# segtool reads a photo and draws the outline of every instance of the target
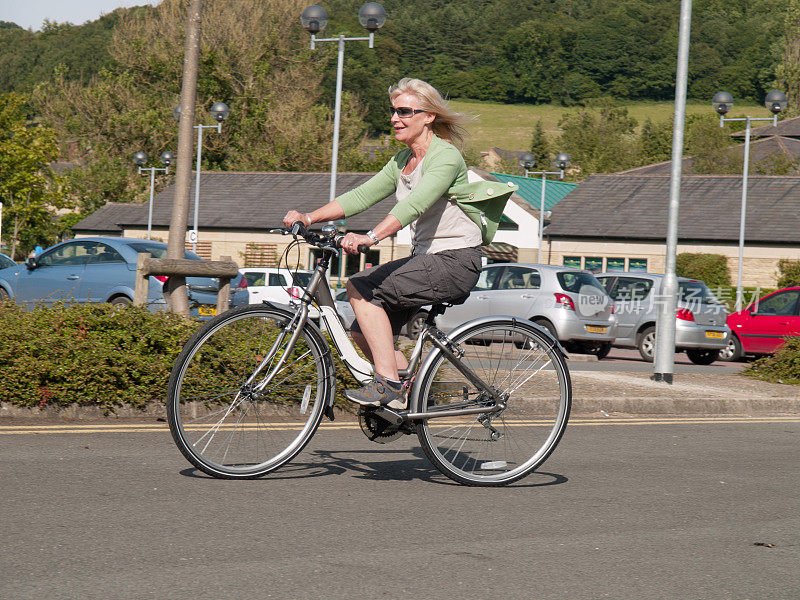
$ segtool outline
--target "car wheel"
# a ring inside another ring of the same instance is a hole
[[[10,296],[6,290],[0,287],[0,303],[10,301]]]
[[[719,351],[712,350],[692,349],[687,349],[686,353],[688,357],[694,364],[701,365],[710,365],[715,361],[718,355]]]
[[[559,340],[554,326],[550,322],[545,319],[539,319],[532,321],[537,325],[545,329],[554,339]]]
[[[415,340],[418,338],[423,328],[428,315],[427,311],[418,311],[406,325],[406,334],[410,339]]]
[[[718,355],[717,359],[726,362],[734,362],[739,360],[743,357],[743,352],[741,343],[737,336],[731,334],[725,347],[718,351]]]
[[[605,343],[601,343],[595,346],[591,347],[587,349],[588,353],[597,356],[598,360],[604,359],[609,353],[612,347],[612,343],[610,341]]]
[[[637,347],[643,360],[647,362],[654,362],[655,346],[656,342],[655,327],[651,326],[643,330],[639,335],[637,341]]]
[[[131,299],[126,296],[117,296],[110,301],[111,305],[116,308],[121,308],[132,304]]]

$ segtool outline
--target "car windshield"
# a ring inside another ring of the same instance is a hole
[[[574,293],[589,294],[595,294],[599,293],[605,295],[606,291],[597,279],[592,274],[581,271],[561,271],[556,274],[557,279],[563,290]]]
[[[146,242],[137,242],[127,244],[138,253],[150,253],[153,258],[166,258],[167,249],[166,245],[155,244]],[[185,258],[192,260],[202,260],[202,258],[189,250],[185,250]]]
[[[678,284],[679,290],[679,300],[683,302],[690,302],[708,304],[720,304],[719,300],[714,295],[708,287],[702,281],[683,281]]]

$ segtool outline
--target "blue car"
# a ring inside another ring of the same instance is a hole
[[[0,269],[4,269],[9,267],[16,266],[17,263],[11,259],[11,258],[4,254],[0,253]]]
[[[155,258],[166,258],[167,243],[131,238],[96,236],[70,240],[51,247],[23,264],[0,269],[0,301],[10,299],[24,306],[49,305],[59,301],[86,303],[110,303],[114,305],[129,305],[133,301],[138,253],[149,253]],[[189,277],[187,283],[192,316],[210,316],[216,313],[218,282],[217,278]],[[162,292],[164,277],[150,276],[148,302],[150,310],[164,310],[165,303]],[[241,275],[231,280],[230,307],[249,303],[246,286],[241,287]],[[203,260],[191,251],[185,251],[185,257],[194,260]]]

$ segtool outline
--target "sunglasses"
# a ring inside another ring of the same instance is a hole
[[[410,107],[391,107],[390,117],[397,113],[398,117],[403,118],[409,118],[413,116],[418,113],[428,112],[421,109],[414,109]]]

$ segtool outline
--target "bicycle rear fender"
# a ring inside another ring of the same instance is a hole
[[[549,333],[546,329],[527,319],[517,317],[509,315],[491,315],[474,319],[463,324],[457,327],[447,334],[447,338],[454,339],[464,331],[475,326],[499,320],[508,320],[521,325],[532,328],[536,330],[552,342],[553,346],[557,347],[562,354],[566,354],[560,342]],[[422,382],[420,377],[416,377],[409,394],[409,408],[411,412],[418,412],[422,410],[419,404],[419,396],[420,387]],[[421,373],[425,371],[441,352],[435,347],[425,358],[418,372]]]

